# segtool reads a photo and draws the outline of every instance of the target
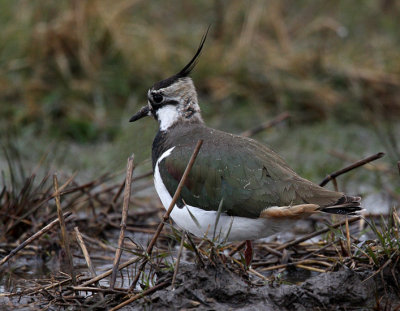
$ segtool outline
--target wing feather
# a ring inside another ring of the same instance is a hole
[[[256,218],[267,208],[274,206],[288,206],[298,204],[316,204],[320,206],[329,206],[335,204],[344,194],[327,190],[297,175],[275,152],[253,140],[236,136],[222,132],[218,132],[219,140],[205,139],[201,149],[181,193],[181,197],[187,204],[207,210],[217,211],[220,201],[224,199],[222,210],[229,215]],[[184,143],[177,144],[171,154],[159,164],[160,174],[168,191],[173,195],[182,176],[196,142],[194,139],[188,141],[188,136],[184,136],[186,139]]]

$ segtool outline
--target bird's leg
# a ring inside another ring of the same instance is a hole
[[[253,255],[253,251],[252,244],[251,240],[246,240],[246,247],[244,251],[245,259],[245,260],[247,267],[249,267],[252,261]]]

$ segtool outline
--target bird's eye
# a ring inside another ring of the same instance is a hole
[[[161,103],[163,99],[163,96],[161,94],[157,93],[153,93],[152,96],[154,102],[157,103]]]

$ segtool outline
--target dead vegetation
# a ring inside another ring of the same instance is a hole
[[[4,291],[0,295],[7,306],[27,306],[35,308],[84,308],[117,310],[157,292],[183,287],[182,278],[191,269],[198,271],[225,271],[250,287],[279,286],[293,282],[285,278],[293,271],[306,271],[309,276],[349,269],[355,273],[363,273],[365,282],[371,279],[383,282],[386,291],[375,304],[381,306],[388,302],[393,293],[399,291],[400,221],[397,210],[393,209],[390,215],[379,218],[371,216],[336,219],[334,225],[326,219],[325,225],[312,233],[283,242],[279,241],[259,242],[255,244],[255,257],[251,267],[246,267],[241,251],[245,244],[220,244],[208,239],[198,239],[177,230],[168,219],[172,207],[161,217],[163,212],[155,198],[130,196],[131,190],[130,183],[150,186],[146,181],[148,173],[132,177],[133,167],[133,157],[128,162],[126,182],[115,182],[111,174],[84,184],[77,183],[75,175],[69,177],[53,175],[53,184],[49,172],[39,182],[35,181],[36,173],[25,178],[23,183],[18,182],[16,163],[11,161],[9,167],[12,178],[0,193],[1,231],[0,250],[3,257],[0,263],[1,280]],[[59,267],[46,274],[26,278],[30,271],[29,265],[41,260],[59,263]],[[329,175],[334,180],[341,174],[379,158],[380,153]],[[116,236],[120,228],[119,240],[112,243],[107,242],[106,233]],[[184,270],[179,273],[179,261],[183,255],[185,259]],[[112,263],[112,267],[99,270],[97,264]],[[195,299],[194,306],[199,306],[200,302]],[[179,187],[174,198],[179,196]],[[132,233],[131,237],[127,238],[126,233]],[[295,283],[305,281],[298,278]],[[122,214],[118,211],[123,205]],[[151,242],[145,246],[152,235]],[[175,246],[180,250],[176,254]]]
[[[202,1],[182,6],[179,1],[149,5],[144,1],[120,0],[111,3],[101,0],[85,2],[63,0],[56,4],[31,2],[3,4],[0,19],[3,28],[4,41],[9,43],[1,47],[0,62],[0,100],[14,104],[1,106],[0,113],[8,117],[0,129],[4,130],[16,124],[20,126],[33,125],[37,132],[51,131],[55,137],[67,137],[80,141],[92,141],[98,139],[112,139],[121,125],[113,123],[111,116],[117,116],[128,107],[139,106],[146,90],[155,82],[172,74],[188,60],[207,26],[212,23],[211,35],[194,76],[197,86],[208,105],[208,115],[213,116],[238,103],[261,113],[275,113],[290,110],[303,122],[335,117],[342,122],[372,122],[379,114],[384,119],[398,119],[400,111],[398,39],[397,22],[400,10],[398,2],[382,0],[363,6],[343,1],[322,3],[282,1],[255,1],[248,5],[240,1]],[[181,10],[168,10],[168,6],[179,7]],[[187,22],[188,16],[191,22],[189,28]]]

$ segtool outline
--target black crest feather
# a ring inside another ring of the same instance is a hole
[[[181,71],[174,75],[153,85],[152,89],[156,90],[167,87],[168,86],[172,84],[177,80],[188,76],[196,65],[207,37],[210,27],[209,25],[206,32],[203,36],[201,40],[200,44],[195,54],[191,60],[189,62]]]
[[[210,25],[207,29],[206,33],[203,36],[199,46],[195,54],[188,64],[177,74],[175,75],[181,77],[187,77],[196,65],[207,37],[210,27]]]

